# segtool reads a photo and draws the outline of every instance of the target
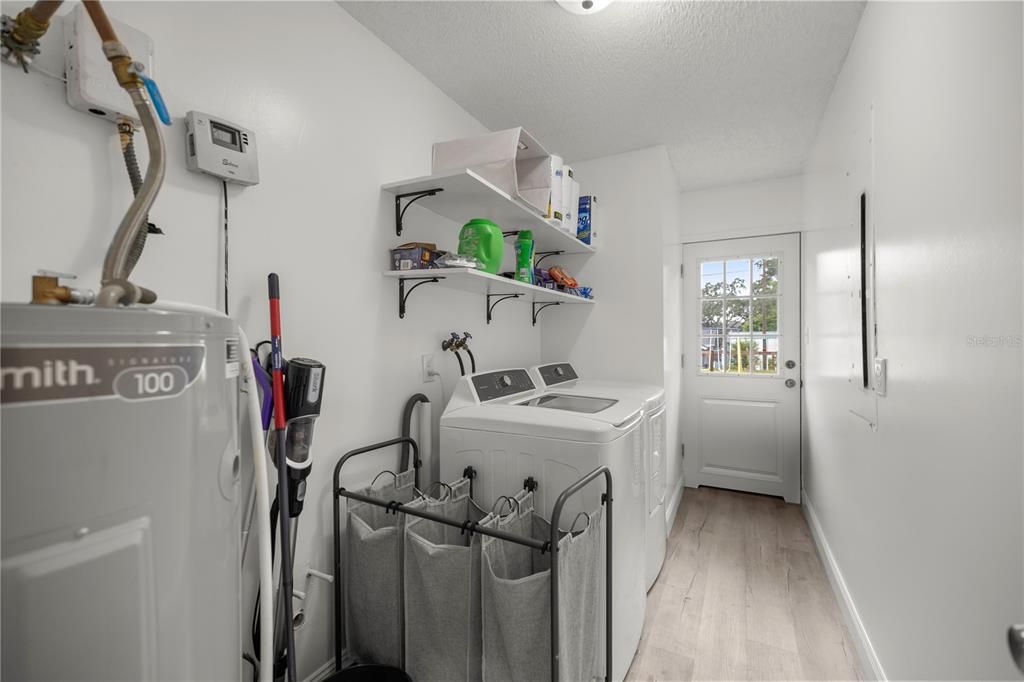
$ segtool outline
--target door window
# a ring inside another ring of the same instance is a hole
[[[780,259],[776,257],[760,257],[707,260],[700,262],[700,343],[701,358],[699,369],[700,373],[716,373],[738,375],[763,375],[776,376],[779,371],[779,275]]]

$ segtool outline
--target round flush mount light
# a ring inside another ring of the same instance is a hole
[[[568,12],[579,15],[594,14],[604,9],[611,4],[612,0],[555,0],[559,5]]]

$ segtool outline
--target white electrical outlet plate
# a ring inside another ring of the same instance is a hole
[[[874,358],[873,367],[873,381],[876,394],[880,396],[885,396],[887,388],[887,360],[882,358]]]
[[[78,4],[65,19],[65,68],[67,83],[67,99],[70,106],[74,109],[116,122],[120,118],[128,118],[138,123],[136,112],[129,96],[117,82],[110,65],[102,50],[102,43],[82,4]],[[144,64],[147,76],[154,78],[153,60],[154,46],[152,39],[144,33],[115,20],[110,20],[120,40],[127,48],[133,60]]]
[[[421,356],[422,370],[422,379],[423,383],[428,383],[436,381],[437,373],[435,367],[435,360],[433,354],[426,354]]]

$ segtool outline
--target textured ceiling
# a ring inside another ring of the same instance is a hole
[[[660,144],[667,146],[682,189],[692,189],[799,173],[864,8],[861,2],[628,2],[620,0],[596,15],[578,16],[566,12],[554,2],[340,2],[345,9],[491,130],[523,125],[548,148],[573,162]]]

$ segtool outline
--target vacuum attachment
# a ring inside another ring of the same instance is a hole
[[[287,362],[284,397],[286,422],[285,432],[289,485],[289,516],[293,518],[301,513],[304,501],[307,478],[311,469],[312,460],[310,454],[315,423],[320,414],[326,366],[319,361],[307,358],[293,358]]]

